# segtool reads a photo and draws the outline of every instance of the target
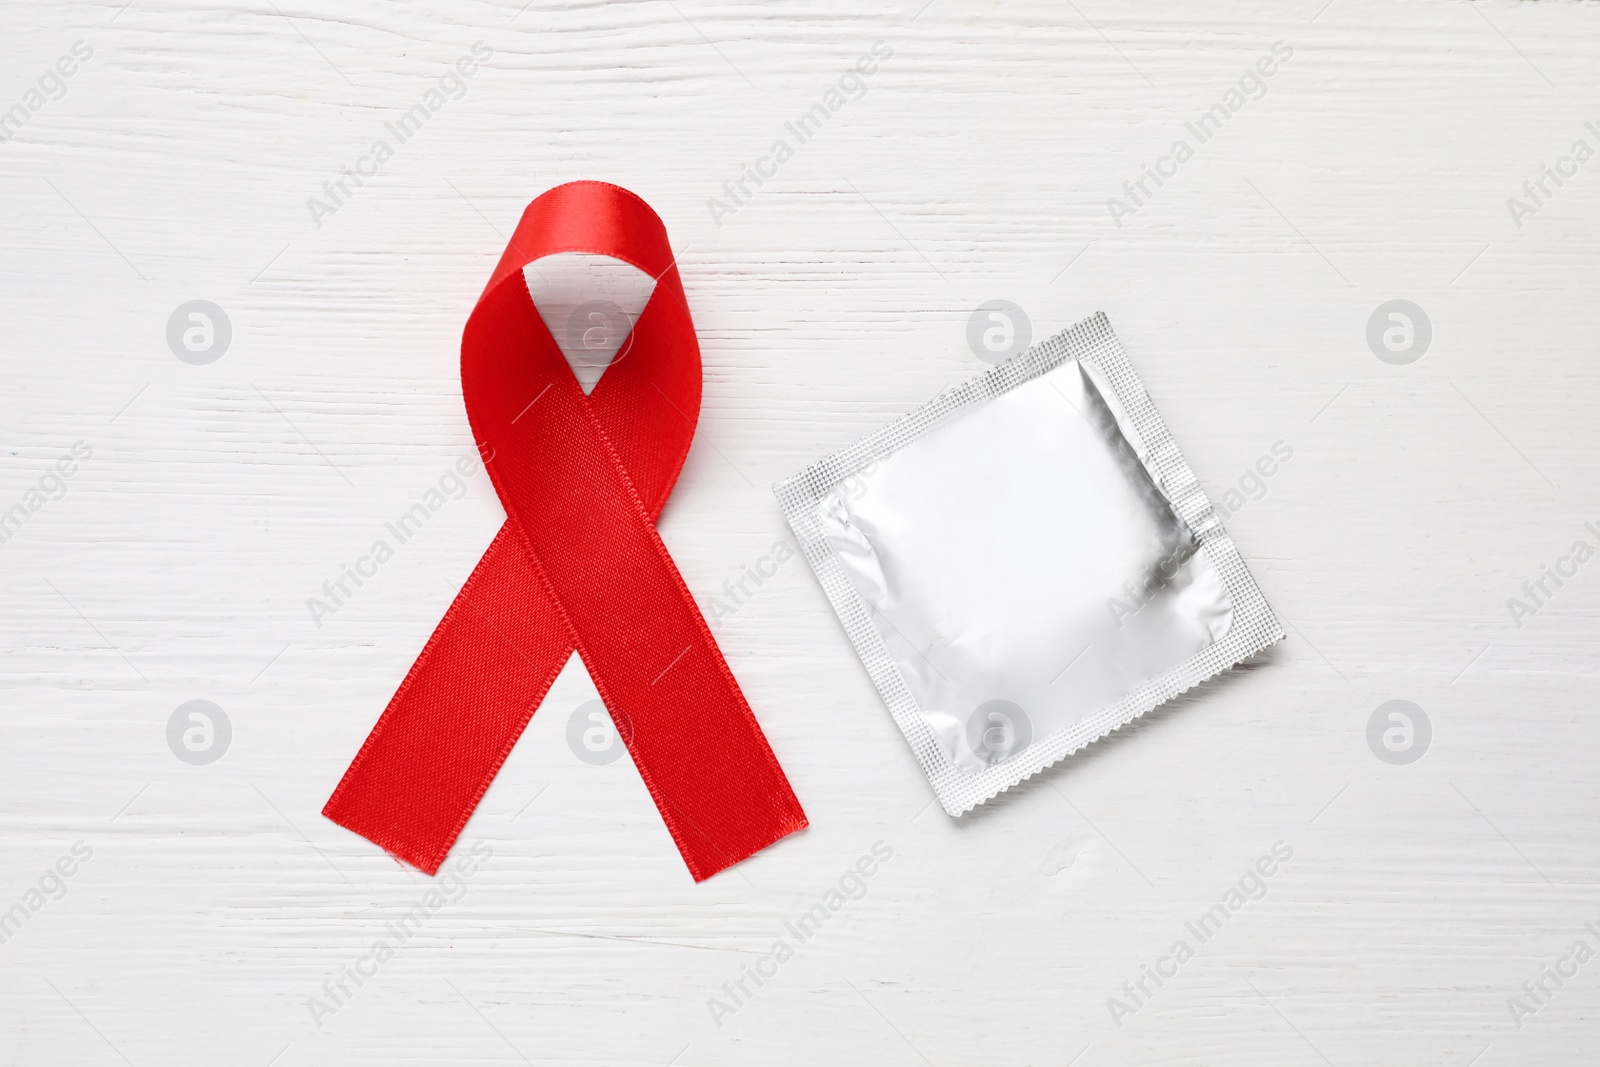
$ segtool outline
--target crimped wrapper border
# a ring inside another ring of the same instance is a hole
[[[911,746],[947,814],[959,816],[1286,636],[1239,554],[1234,543],[1126,357],[1103,312],[1036,345],[1027,352],[944,393],[917,410],[776,485],[774,491],[826,595],[894,719]],[[1233,604],[1231,628],[1222,638],[1161,675],[1146,680],[1117,701],[1086,718],[1033,742],[1025,750],[977,774],[963,773],[948,759],[891,657],[863,602],[823,535],[817,504],[844,480],[919,438],[925,431],[967,407],[995,398],[1073,360],[1085,360],[1102,370],[1147,450],[1146,466],[1221,575]]]

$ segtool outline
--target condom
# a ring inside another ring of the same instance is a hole
[[[1283,638],[1281,627],[1101,314],[1066,330],[774,487],[778,500],[847,635],[950,815],[959,815]]]

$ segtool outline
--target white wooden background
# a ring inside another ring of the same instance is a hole
[[[1505,202],[1600,124],[1600,6],[1574,3],[909,2],[872,17],[847,4],[575,3],[64,0],[5,6],[0,105],[34,112],[0,151],[4,345],[0,510],[22,501],[77,440],[94,453],[0,550],[0,906],[28,913],[0,948],[0,1062],[7,1064],[1159,1064],[1500,1065],[1594,1062],[1600,963],[1589,962],[1517,1019],[1507,1003],[1600,923],[1596,608],[1600,566],[1589,562],[1518,628],[1505,604],[1597,521],[1600,161],[1584,165],[1518,226]],[[943,815],[802,561],[789,562],[719,632],[724,650],[811,818],[813,827],[704,884],[692,884],[630,762],[585,765],[564,742],[568,715],[594,692],[576,661],[559,680],[461,838],[493,857],[332,1015],[308,1009],[432,884],[318,811],[502,515],[482,473],[319,629],[305,603],[471,448],[457,380],[458,332],[519,211],[539,191],[573,178],[611,179],[642,194],[667,221],[703,343],[706,385],[700,431],[661,528],[692,590],[708,597],[786,534],[769,484],[984,368],[965,342],[970,313],[991,298],[1024,306],[1038,338],[1103,308],[1204,483],[1219,497],[1281,440],[1294,455],[1227,524],[1291,635],[1279,648],[956,824]],[[879,40],[894,53],[830,122],[719,228],[705,205]],[[1279,40],[1294,56],[1154,197],[1116,227],[1105,206]],[[493,58],[319,228],[305,205],[480,40]],[[730,1018],[707,1008],[878,840],[894,858]],[[1367,317],[1391,298],[1421,305],[1434,335],[1421,361],[1393,367],[1367,347]],[[1424,708],[1434,739],[1420,762],[1392,767],[1368,749],[1367,718],[1391,698]],[[173,310],[200,297],[226,310],[232,345],[209,366],[179,361],[165,339]],[[165,738],[174,708],[212,700],[233,725],[228,751],[207,767],[180,762]],[[1294,857],[1204,946],[1185,929],[1280,840]],[[1127,1019],[1107,1005],[1182,938],[1196,953]],[[27,95],[77,40],[93,50],[56,100]],[[59,883],[47,872],[78,843],[93,856]]]

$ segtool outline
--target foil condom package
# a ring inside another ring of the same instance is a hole
[[[782,507],[847,634],[949,814],[957,816],[1282,638],[1285,634],[1101,314],[1068,329],[776,486]]]

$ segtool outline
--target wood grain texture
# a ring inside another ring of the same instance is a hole
[[[0,512],[21,500],[78,440],[94,453],[0,550],[0,911],[22,902],[78,840],[94,854],[0,946],[0,1064],[1119,1064],[1578,1064],[1595,1060],[1598,963],[1587,963],[1520,1021],[1506,1004],[1600,920],[1596,611],[1600,563],[1586,564],[1518,627],[1505,602],[1600,524],[1594,469],[1600,161],[1587,161],[1518,226],[1505,202],[1600,124],[1600,7],[1574,3],[971,3],[913,0],[868,17],[851,5],[237,2],[66,0],[5,11],[3,113],[81,40],[94,54],[0,148],[6,387],[0,394]],[[769,484],[983,369],[964,339],[973,308],[1000,297],[1027,308],[1036,338],[1104,309],[1202,482],[1219,498],[1280,440],[1294,455],[1227,524],[1292,636],[1280,647],[957,823],[945,818],[803,563],[790,561],[718,630],[724,650],[811,817],[812,828],[701,886],[692,884],[630,762],[587,766],[565,744],[567,717],[594,689],[570,663],[463,835],[494,855],[326,1018],[307,1008],[434,884],[318,816],[323,801],[503,515],[482,471],[333,616],[314,626],[305,603],[471,449],[456,370],[458,330],[524,204],[571,178],[610,179],[641,193],[667,221],[703,343],[707,383],[698,439],[660,526],[692,590],[709,598],[785,533]],[[866,86],[720,226],[706,206],[879,40],[894,50]],[[1294,56],[1119,227],[1106,206],[1280,40]],[[1129,1018],[1107,1008],[1278,840],[1294,857]],[[481,40],[494,55],[319,226],[306,205]],[[1421,762],[1390,767],[1367,748],[1367,717],[1396,697],[1426,709],[1435,737]],[[1420,362],[1391,367],[1367,349],[1367,317],[1397,297],[1426,309],[1434,339]],[[195,367],[168,350],[168,316],[195,297],[225,308],[234,338],[220,361]],[[234,730],[223,759],[191,767],[167,747],[167,719],[192,698],[219,704]],[[880,840],[895,855],[804,945],[785,931]],[[784,937],[797,951],[733,1015],[714,1022],[708,1004]]]

